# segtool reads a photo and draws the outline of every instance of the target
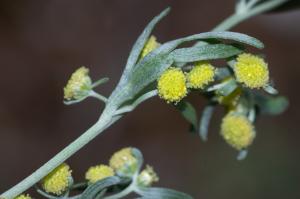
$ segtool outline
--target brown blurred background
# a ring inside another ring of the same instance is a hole
[[[0,105],[0,192],[4,191],[28,175],[77,137],[96,121],[104,105],[93,99],[89,99],[79,104],[71,106],[62,105],[63,88],[72,72],[81,65],[89,66],[93,80],[106,76],[111,78],[110,82],[98,89],[102,93],[108,95],[118,81],[132,44],[150,19],[168,6],[172,6],[172,11],[168,17],[163,20],[155,30],[155,34],[161,42],[196,33],[208,31],[233,12],[234,1],[204,0],[183,1],[159,0],[146,1],[136,0],[42,0],[0,0],[0,65],[1,69],[0,88],[1,92]],[[234,31],[246,33],[262,40],[267,45],[263,52],[267,55],[272,76],[280,92],[288,97],[291,105],[288,111],[278,117],[261,117],[257,124],[258,135],[247,159],[241,162],[235,160],[236,152],[223,142],[219,134],[219,127],[222,111],[218,111],[211,126],[208,143],[203,143],[197,135],[188,133],[188,124],[174,108],[158,98],[150,100],[128,115],[80,151],[68,161],[72,168],[75,179],[80,180],[89,166],[99,163],[107,163],[111,154],[122,147],[131,146],[140,148],[145,156],[146,162],[154,166],[161,179],[158,186],[173,188],[189,193],[196,198],[265,199],[300,198],[299,122],[300,100],[299,90],[300,66],[300,10],[290,11],[256,17],[236,27]],[[199,113],[206,102],[199,96],[191,94],[190,100],[197,106]]]

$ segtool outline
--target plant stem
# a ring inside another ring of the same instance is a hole
[[[213,29],[213,31],[221,31],[228,30],[245,20],[252,17],[262,13],[270,10],[288,1],[289,0],[271,0],[264,3],[259,4],[253,8],[246,12],[239,13],[237,12],[229,17],[230,18],[225,19],[223,22]]]
[[[7,191],[0,196],[6,198],[4,199],[9,199],[13,198],[17,196],[38,182],[49,173],[58,166],[84,146],[107,128],[117,120],[112,118],[111,114],[102,115],[98,121],[84,133],[55,156],[29,176]],[[103,113],[107,113],[105,110]]]
[[[89,92],[89,96],[93,97],[100,100],[101,102],[102,100],[105,104],[107,102],[107,98],[99,94],[92,90]]]

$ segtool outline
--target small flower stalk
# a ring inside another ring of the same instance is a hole
[[[81,101],[88,97],[93,97],[98,99],[106,103],[107,99],[103,96],[94,91],[93,88],[104,83],[108,81],[108,78],[103,78],[93,83],[89,75],[89,69],[83,66],[79,68],[71,75],[71,76],[67,84],[64,88],[64,97],[65,101],[63,102],[67,105],[70,105]]]

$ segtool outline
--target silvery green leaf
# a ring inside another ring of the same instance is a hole
[[[192,126],[192,131],[196,131],[198,127],[197,126],[197,114],[195,109],[193,105],[186,101],[182,101],[176,105],[176,108],[180,111],[182,115]]]
[[[262,88],[268,93],[272,95],[277,95],[279,93],[275,88],[270,85],[266,85],[266,86]]]
[[[143,164],[143,156],[140,150],[136,148],[132,148],[132,152],[133,156],[137,159],[138,163],[137,168],[137,172],[138,172],[140,171]]]
[[[172,59],[176,62],[193,62],[197,61],[206,60],[221,59],[231,57],[235,55],[240,54],[242,51],[240,49],[230,45],[222,44],[206,44],[208,45],[200,46],[193,46],[195,47],[177,49],[170,53],[169,56]]]
[[[196,40],[215,39],[226,39],[240,42],[246,44],[251,45],[258,48],[262,48],[263,44],[258,40],[252,37],[243,34],[231,32],[209,32],[205,33],[202,33],[186,37],[168,42],[162,45],[145,56],[145,58],[139,61],[134,68],[126,77],[126,81],[120,82],[108,100],[111,104],[107,104],[117,109],[120,105],[126,101],[133,99],[135,95],[142,91],[145,87],[156,80],[161,74],[165,70],[170,67],[173,61],[169,56],[170,52],[174,50],[178,46],[185,42],[188,42]]]
[[[219,94],[223,96],[227,96],[231,94],[237,87],[238,86],[235,80],[236,79],[231,78],[233,79],[227,80],[229,81],[224,82],[224,86],[222,82],[222,84],[223,86],[218,89],[217,92]]]
[[[202,112],[202,115],[200,119],[199,130],[199,134],[201,138],[203,141],[207,141],[208,133],[208,128],[214,111],[215,107],[215,105],[210,104],[206,106],[205,106]]]
[[[123,84],[119,84],[115,90],[110,97],[108,101],[114,104],[109,104],[118,107],[126,101],[131,100],[147,86],[151,83],[155,81],[163,71],[170,67],[173,62],[164,54],[159,54],[155,56],[146,56],[142,61],[138,63],[134,70],[128,75],[128,81]]]
[[[127,61],[124,72],[123,73],[121,83],[126,78],[128,74],[134,67],[138,60],[141,52],[147,41],[153,29],[158,22],[170,12],[170,8],[168,8],[163,11],[157,16],[152,19],[151,21],[146,27],[142,33],[138,38],[133,46]]]
[[[92,199],[96,198],[98,194],[100,194],[102,190],[113,185],[115,185],[121,182],[120,178],[115,176],[111,177],[109,177],[92,184],[86,188],[86,189],[82,194],[80,198],[81,199]]]
[[[269,96],[256,93],[254,96],[255,103],[257,104],[260,112],[264,114],[276,115],[280,114],[285,111],[288,107],[289,103],[287,98],[283,96]]]
[[[245,159],[246,158],[248,154],[248,150],[245,149],[240,151],[239,152],[237,156],[237,160],[241,160],[240,161]]]
[[[50,199],[60,199],[60,197],[59,196],[55,196],[51,195],[40,189],[36,189],[37,193],[38,193],[44,197]]]
[[[217,68],[215,75],[215,80],[216,80],[218,81],[230,76],[231,74],[231,73],[228,67],[221,67]]]
[[[161,188],[141,188],[141,187],[137,190],[138,194],[139,194],[143,196],[142,199],[191,199],[193,198],[189,195],[182,192],[176,191],[171,189]]]
[[[235,32],[225,31],[216,32],[218,31],[214,32],[207,32],[194,35],[187,37],[186,36],[186,40],[200,40],[213,39],[217,39],[230,40],[235,41],[240,43],[249,45],[260,49],[264,48],[264,44],[262,42],[255,38],[247,35],[245,34]]]

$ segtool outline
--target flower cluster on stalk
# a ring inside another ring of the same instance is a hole
[[[212,104],[220,104],[228,111],[222,120],[220,134],[229,145],[239,151],[246,150],[252,143],[256,134],[253,122],[257,113],[250,115],[250,111],[256,111],[255,103],[252,101],[253,95],[259,89],[264,89],[270,85],[270,81],[268,65],[262,57],[252,54],[243,52],[227,60],[227,66],[223,67],[217,67],[209,60],[204,60],[177,66],[173,65],[164,71],[157,80],[157,89],[159,97],[169,103],[173,103],[176,107],[190,92],[198,92],[205,95]],[[158,45],[153,45],[154,41],[152,36],[149,41],[154,50]],[[146,52],[151,53],[147,45],[145,46]],[[225,75],[220,72],[226,70]]]
[[[110,189],[98,187],[99,192],[105,190],[108,194],[113,195],[115,191],[117,195],[122,189],[126,189],[130,184],[134,183],[135,189],[144,188],[148,188],[160,179],[152,167],[148,165],[142,171],[141,168],[143,162],[141,153],[138,149],[130,147],[126,147],[115,152],[111,157],[107,164],[102,163],[89,167],[85,173],[85,181],[81,182],[75,183],[72,175],[72,171],[69,165],[65,163],[61,164],[41,180],[39,184],[36,187],[39,193],[43,196],[50,199],[69,198],[71,199],[74,196],[69,196],[71,191],[76,190],[84,193],[77,195],[77,197],[82,196],[85,192],[89,193],[88,189],[96,189],[92,187],[98,183],[99,183],[111,180],[117,180],[114,188],[110,186]],[[29,194],[22,194],[14,199],[32,199]]]

